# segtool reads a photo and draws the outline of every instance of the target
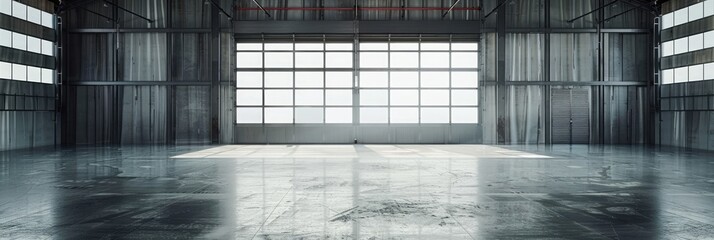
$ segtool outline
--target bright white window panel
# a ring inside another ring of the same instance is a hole
[[[264,91],[265,105],[268,106],[286,106],[293,105],[293,90],[287,90],[281,89],[279,90],[266,90]]]
[[[455,52],[451,53],[451,64],[452,68],[477,68],[478,66],[478,53],[474,52]]]
[[[326,108],[325,111],[325,123],[352,123],[352,108],[349,108],[345,107],[343,108]]]
[[[686,23],[688,20],[688,8],[683,8],[674,12],[674,26],[680,25]]]
[[[236,49],[240,51],[242,50],[247,51],[245,50],[256,51],[261,51],[262,49],[262,43],[237,43],[236,45]]]
[[[42,69],[42,82],[45,83],[50,84],[54,83],[54,70],[50,69]]]
[[[415,88],[419,87],[419,72],[390,72],[390,87],[395,88]]]
[[[701,50],[703,47],[703,34],[697,34],[689,37],[688,38],[688,51],[694,51]]]
[[[324,73],[322,72],[295,72],[295,87],[298,88],[321,88],[323,87],[324,77]]]
[[[12,79],[12,64],[10,63],[4,62],[0,62],[0,79]]]
[[[40,83],[42,82],[42,73],[41,68],[30,66],[28,66],[27,71],[27,80],[31,82],[35,82]]]
[[[360,123],[369,123],[376,124],[383,123],[385,124],[389,122],[388,108],[360,108]]]
[[[360,67],[363,68],[387,68],[388,66],[388,53],[386,52],[361,52],[360,55]]]
[[[674,70],[672,69],[662,70],[662,84],[670,84],[674,83]]]
[[[13,32],[12,34],[13,48],[22,50],[27,51],[27,36],[23,34]]]
[[[473,106],[478,105],[478,91],[476,90],[452,90],[451,93],[451,104],[454,106]]]
[[[433,90],[423,90],[425,89],[421,90],[421,96],[420,100],[422,106],[448,106],[449,104],[449,90],[445,89]]]
[[[360,72],[360,87],[363,88],[387,88],[388,86],[388,82],[389,72]]]
[[[241,106],[257,106],[262,105],[262,98],[263,94],[262,90],[255,90],[251,89],[249,90],[237,90],[236,93],[236,105]]]
[[[312,90],[295,90],[295,105],[298,106],[319,106],[323,105],[324,100],[323,95],[323,90],[314,90],[310,89]]]
[[[19,64],[12,64],[12,79],[16,80],[25,81],[27,80],[27,66]]]
[[[12,47],[12,32],[4,29],[0,29],[0,46],[11,47]]]
[[[679,54],[684,53],[688,51],[688,38],[684,37],[685,38],[682,38],[674,40],[674,54]]]
[[[42,50],[41,39],[35,37],[29,36],[27,38],[27,49],[28,51],[40,54],[42,53]]]
[[[360,43],[360,50],[388,50],[388,43]]]
[[[388,90],[360,90],[360,105],[363,106],[384,106],[388,105]]]
[[[288,51],[293,50],[293,44],[291,43],[265,43],[264,46],[264,50],[269,51]]]
[[[661,19],[662,19],[662,29],[667,29],[673,26],[674,16],[674,14],[673,13],[670,13],[663,15]]]
[[[439,42],[428,43],[424,42],[426,43],[421,43],[421,50],[427,51],[444,50],[448,51],[449,49],[449,43],[437,43]]]
[[[460,72],[452,72],[451,75],[451,87],[454,88],[477,88],[478,86],[478,72],[473,71],[467,72],[462,72],[458,71]]]
[[[326,43],[326,50],[331,51],[351,51],[352,49],[352,43]]]
[[[242,72],[238,71],[240,72],[236,72],[236,83],[238,88],[258,88],[262,87],[262,83],[263,77],[262,72]]]
[[[390,68],[418,68],[419,64],[419,53],[415,52],[392,52],[390,58]]]
[[[454,123],[478,123],[478,108],[452,108],[451,111],[451,122]]]
[[[19,18],[25,20],[27,19],[27,7],[26,5],[16,1],[13,1],[12,4],[13,8],[13,12],[12,15],[17,18]]]
[[[312,107],[314,108],[295,108],[295,123],[323,123],[323,121],[324,113],[323,108],[318,108]]]
[[[295,46],[295,50],[298,51],[302,50],[305,51],[320,51],[324,49],[324,44],[322,43],[296,43]]]
[[[714,47],[714,29],[713,31],[709,31],[704,33],[703,36],[703,40],[704,44],[703,47],[706,48],[710,48]],[[714,2],[714,0],[709,0],[713,2]]]
[[[352,105],[352,90],[333,90],[327,89],[329,90],[325,90],[325,94],[326,104],[324,105],[333,106],[348,106]]]
[[[351,88],[352,86],[352,72],[342,71],[343,72],[336,71],[334,72],[326,72],[326,87],[329,88]]]
[[[296,52],[295,55],[295,68],[323,68],[324,66],[324,57],[322,52]]]
[[[13,0],[0,0],[0,13],[2,13],[8,15],[12,15],[12,4]]]
[[[27,21],[40,25],[42,24],[42,13],[39,9],[32,7],[28,6],[27,9]]]
[[[236,58],[237,68],[261,68],[263,67],[262,63],[263,61],[262,57],[262,53],[258,52],[239,52],[237,53],[236,54]]]
[[[421,55],[421,68],[449,68],[449,53],[447,52],[422,52]]]
[[[403,43],[394,42],[390,43],[390,49],[391,51],[400,50],[419,50],[419,43],[415,42],[413,43]]]
[[[691,22],[702,18],[703,16],[704,8],[703,10],[704,4],[700,2],[700,3],[692,5],[688,7],[689,11],[688,16],[689,14],[689,22]]]
[[[54,16],[51,14],[46,12],[42,12],[42,21],[41,25],[42,25],[49,28],[54,28]]]
[[[49,56],[54,56],[54,47],[53,42],[45,40],[41,40],[42,48],[42,54]]]
[[[704,79],[707,80],[714,80],[714,63],[707,63],[709,64],[704,64]]]
[[[390,123],[419,123],[419,109],[417,108],[390,108]]]
[[[451,50],[471,50],[475,51],[478,50],[478,43],[452,43],[451,48]]]
[[[419,103],[419,91],[417,90],[390,90],[390,105],[393,106],[417,106]]]
[[[674,82],[677,83],[687,82],[688,80],[688,67],[682,67],[674,69]]]
[[[704,17],[713,16],[714,16],[714,0],[708,0],[704,2]]]
[[[265,67],[268,68],[292,68],[293,66],[293,53],[289,52],[265,52]]]
[[[672,41],[669,41],[662,43],[662,56],[664,57],[673,55],[674,51],[674,42]]]
[[[326,67],[329,68],[352,68],[353,66],[353,54],[350,52],[327,52],[326,55]]]
[[[699,64],[701,65],[695,65],[689,66],[689,76],[688,74],[689,81],[699,81],[704,80],[704,76],[703,78],[704,72],[704,68],[703,70],[704,65]]]
[[[448,88],[449,86],[449,79],[450,77],[449,72],[443,71],[439,71],[441,72],[421,72],[421,87],[424,88]]]
[[[237,108],[236,111],[236,123],[253,124],[261,124],[262,122],[262,108]]]
[[[289,88],[293,87],[293,72],[265,72],[264,75],[264,83],[266,88]]]
[[[449,108],[421,108],[421,123],[449,123]]]
[[[281,107],[273,108],[269,107],[264,109],[265,115],[265,123],[269,123],[276,124],[282,123],[286,124],[289,123],[293,123],[293,108]]]

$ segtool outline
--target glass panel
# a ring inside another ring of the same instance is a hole
[[[239,123],[256,123],[258,124],[262,123],[262,108],[237,108],[236,111],[236,122]]]
[[[323,108],[295,108],[295,123],[323,123],[323,117],[324,115]]]
[[[34,23],[39,25],[42,24],[42,17],[41,12],[39,9],[32,7],[27,6],[27,21]]]
[[[426,106],[448,106],[449,104],[449,90],[443,89],[445,90],[421,90],[421,105]]]
[[[662,84],[669,84],[674,83],[674,71],[673,69],[669,69],[667,70],[663,70],[662,73]]]
[[[387,68],[388,66],[388,53],[386,52],[364,52],[360,53],[360,67],[363,68]]]
[[[286,51],[293,50],[293,44],[291,43],[265,43],[264,46],[264,50],[269,51],[283,51],[288,50]]]
[[[666,29],[672,27],[673,25],[674,18],[673,13],[668,13],[670,14],[663,15],[662,18],[662,29]]]
[[[360,72],[360,87],[363,88],[387,88],[388,86],[388,72]]]
[[[323,88],[324,73],[322,72],[295,72],[295,87],[298,88]]]
[[[262,72],[237,72],[236,75],[237,81],[236,81],[238,89],[239,88],[258,88],[262,87],[262,78],[263,80]]]
[[[27,39],[27,49],[28,51],[40,54],[42,53],[41,45],[41,41],[39,38],[31,37],[33,36],[28,36]]]
[[[236,93],[236,105],[241,106],[257,106],[262,105],[262,99],[263,95],[262,90],[237,90]]]
[[[322,43],[296,43],[295,46],[295,50],[313,50],[320,51],[324,49],[324,44]]]
[[[360,108],[360,123],[388,123],[388,109],[386,108]]]
[[[293,53],[277,52],[265,52],[265,67],[268,68],[293,68]]]
[[[664,57],[673,55],[674,51],[674,45],[673,47],[674,42],[673,41],[670,41],[662,43],[662,56]]]
[[[454,123],[478,123],[478,108],[452,108],[451,111],[451,122]]]
[[[478,43],[452,43],[451,48],[451,50],[457,51],[456,50],[460,51],[465,50],[474,50],[474,51],[478,50]]]
[[[352,86],[352,72],[326,72],[326,87],[331,88],[351,88]]]
[[[388,90],[360,90],[360,105],[365,106],[384,106],[388,105]]]
[[[442,52],[422,52],[421,55],[421,67],[424,68],[449,68],[449,53],[445,52],[441,53]]]
[[[352,62],[353,58],[353,54],[349,52],[330,52],[326,53],[326,67],[329,68],[352,68],[353,66]]]
[[[688,7],[689,11],[689,22],[697,20],[702,18],[703,16],[703,3],[698,3]]]
[[[295,90],[295,105],[306,106],[319,106],[323,105],[323,90]]]
[[[449,123],[449,108],[421,108],[421,123]]]
[[[426,88],[438,88],[436,87],[443,88],[448,88],[449,86],[449,72],[421,72],[421,87]]]
[[[238,52],[240,53],[236,53],[237,67],[240,68],[262,68],[262,61],[263,61],[262,57],[262,53],[252,53],[254,52],[248,53],[242,53]]]
[[[390,105],[393,106],[417,106],[419,102],[419,94],[418,90],[390,90]]]
[[[324,66],[324,57],[322,52],[296,52],[295,55],[295,67],[298,68],[323,68]]]
[[[688,80],[688,68],[686,67],[680,67],[682,68],[677,68],[673,71],[675,72],[674,76],[674,82],[677,83],[687,82]]]
[[[291,72],[265,72],[265,78],[264,83],[266,88],[292,88],[293,86],[293,73]]]
[[[419,113],[418,108],[391,108],[390,111],[390,122],[393,123],[419,123]]]
[[[352,43],[326,43],[326,50],[340,51],[344,50],[347,51],[351,51],[352,49]]]
[[[713,16],[714,16],[714,0],[708,0],[704,2],[704,17]]]
[[[688,51],[688,38],[683,38],[674,40],[674,54],[679,54],[684,53]]]
[[[12,6],[12,0],[0,0],[0,13],[2,13],[8,15],[12,15],[12,10],[11,12]]]
[[[703,47],[706,48],[710,48],[714,47],[714,31],[708,31],[710,32],[705,32],[703,35],[704,42]],[[711,1],[714,2],[714,0]]]
[[[13,10],[13,16],[21,19],[26,20],[27,12],[27,7],[26,5],[16,1],[14,1],[12,2]]]
[[[419,43],[416,42],[412,43],[400,43],[392,42],[394,43],[390,43],[390,49],[391,51],[398,50],[419,50]]]
[[[325,93],[326,105],[331,106],[347,106],[352,105],[352,90],[331,90],[327,89],[329,90],[325,90]]]
[[[417,52],[392,52],[390,58],[390,68],[418,68],[419,64],[419,56]]]
[[[477,88],[478,86],[478,72],[452,72],[451,77],[452,78],[451,83],[451,87],[454,88]]]
[[[12,64],[10,63],[4,62],[0,62],[0,79],[12,79]]]
[[[695,34],[697,35],[693,35],[688,38],[689,42],[688,41],[689,46],[688,50],[691,51],[695,51],[699,50],[703,48],[703,34]]]
[[[704,65],[704,79],[710,80],[714,80],[714,63],[709,63]]]
[[[2,29],[0,29],[0,46],[11,47],[12,47],[12,33],[9,31]]]
[[[388,43],[360,43],[360,50],[388,50]]]
[[[12,64],[12,79],[16,80],[25,81],[27,80],[27,67],[24,65],[16,64]]]
[[[687,8],[683,8],[674,12],[674,26],[686,23],[688,20],[688,10]]]
[[[36,67],[28,66],[27,71],[27,80],[31,82],[42,82],[42,75],[41,68]]]
[[[246,50],[261,51],[262,49],[262,43],[237,43],[236,45],[236,49],[240,51],[241,50]]]
[[[426,51],[433,50],[449,50],[449,43],[421,43],[421,50],[428,50]]]
[[[265,113],[265,123],[293,123],[293,109],[291,108],[270,108],[270,107],[264,109]]]
[[[391,82],[390,87],[395,88],[418,88],[419,86],[419,73],[417,72],[390,72],[390,80]]]
[[[451,93],[451,104],[454,106],[473,106],[478,105],[478,95],[477,90],[452,90]]]
[[[45,83],[51,84],[54,83],[54,70],[50,69],[42,69],[42,82]]]
[[[42,54],[50,56],[54,56],[53,51],[54,53],[54,47],[53,42],[45,40],[41,40],[42,44]]]
[[[452,53],[451,54],[451,64],[452,68],[477,68],[478,66],[478,55],[477,53],[465,52],[454,52]]]
[[[13,39],[13,48],[14,48],[18,49],[27,51],[27,36],[23,34],[15,33],[14,32],[12,33]]]
[[[51,14],[46,12],[42,12],[42,25],[49,28],[54,28],[54,16]]]
[[[293,105],[293,90],[264,90],[265,92],[265,105],[268,106],[286,106]]]
[[[326,108],[325,111],[325,122],[328,123],[352,123],[352,108]]]
[[[704,79],[703,76],[704,72],[703,65],[692,65],[694,66],[689,66],[689,81],[700,81]]]

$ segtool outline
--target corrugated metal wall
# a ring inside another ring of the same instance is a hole
[[[57,139],[56,114],[56,101],[55,86],[53,85],[25,82],[10,80],[0,80],[0,133],[0,151],[54,145]]]

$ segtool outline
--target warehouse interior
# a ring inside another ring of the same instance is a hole
[[[0,0],[0,239],[628,239],[705,239],[714,236],[714,69],[714,0]]]

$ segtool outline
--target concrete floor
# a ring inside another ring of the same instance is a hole
[[[464,145],[260,145],[233,145],[227,146],[177,147],[103,147],[0,152],[0,239],[158,239],[479,239],[539,238],[552,239],[714,239],[714,154],[628,146],[561,146],[545,147]]]

